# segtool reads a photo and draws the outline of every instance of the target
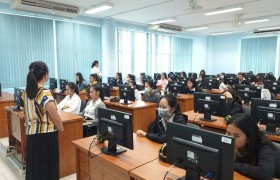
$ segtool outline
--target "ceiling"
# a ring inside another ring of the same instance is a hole
[[[280,0],[197,0],[197,5],[202,7],[202,9],[196,10],[192,10],[189,6],[189,0],[113,0],[109,1],[99,0],[80,0],[82,1],[74,0],[47,0],[49,1],[76,6],[82,10],[81,15],[88,16],[88,15],[83,13],[84,10],[93,6],[105,2],[112,2],[115,6],[111,9],[91,16],[97,18],[111,18],[127,22],[148,25],[148,23],[154,20],[172,17],[176,17],[176,21],[168,23],[169,24],[186,28],[191,27],[204,26],[206,25],[210,29],[195,31],[195,33],[209,34],[219,32],[225,32],[229,31],[240,32],[249,32],[257,28],[268,27],[280,25]],[[235,16],[238,14],[242,14],[242,19],[256,19],[269,18],[271,21],[259,23],[243,25],[239,27],[235,25]],[[224,8],[237,6],[242,4],[243,10],[229,13],[209,16],[205,16],[204,13],[220,8]],[[0,0],[2,2],[9,0]]]

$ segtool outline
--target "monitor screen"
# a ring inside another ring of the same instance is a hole
[[[110,97],[110,85],[106,83],[102,83],[101,85],[103,92],[104,96],[106,97]]]
[[[66,86],[68,82],[67,80],[63,79],[59,79],[60,87],[60,89],[63,93],[66,89]]]
[[[115,78],[113,77],[108,77],[107,80],[108,78],[108,83],[110,86],[111,87],[117,86],[117,83]]]

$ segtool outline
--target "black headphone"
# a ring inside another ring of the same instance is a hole
[[[159,152],[159,159],[162,161],[167,163],[167,154],[166,153],[167,149],[167,145],[165,142],[160,149]]]

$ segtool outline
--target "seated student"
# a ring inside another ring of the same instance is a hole
[[[277,164],[275,160],[277,156],[277,152],[276,148],[271,141],[267,139],[265,135],[260,131],[255,121],[250,117],[243,114],[236,114],[231,117],[227,123],[227,135],[233,136],[235,139],[235,157],[234,170],[246,176],[255,180],[271,180],[277,172]]]
[[[187,75],[185,71],[182,71],[180,75],[181,78],[187,78]]]
[[[238,76],[238,84],[241,85],[250,85],[250,82],[246,80],[243,73],[239,73]]]
[[[201,77],[200,81],[202,81],[204,78],[206,74],[205,70],[203,69],[202,69],[199,74],[200,79]]]
[[[187,116],[182,114],[181,115],[180,107],[179,105],[176,97],[170,94],[166,94],[168,95],[163,96],[160,101],[158,111],[158,115],[155,120],[155,121],[150,124],[147,133],[145,131],[141,130],[137,130],[136,133],[139,136],[144,136],[150,139],[159,143],[164,143],[166,142],[166,138],[167,122],[174,122],[184,124],[188,123],[187,122]]]
[[[106,108],[105,104],[103,103],[104,97],[103,90],[101,86],[95,85],[90,88],[90,97],[91,99],[87,104],[85,108],[79,115],[84,116],[84,119],[87,120],[94,122],[92,123],[97,123],[98,121],[98,108]]]
[[[161,98],[161,94],[159,93],[157,89],[154,89],[154,84],[153,80],[149,80],[145,82],[145,88],[144,101],[146,102],[150,102],[159,104],[160,98]]]
[[[98,76],[97,78],[97,74],[90,74],[90,82],[87,88],[87,92],[89,93],[90,91],[90,87],[91,87],[97,84],[98,83],[97,80]]]
[[[140,77],[139,81],[140,79],[140,84],[143,85],[143,78],[145,75],[145,73],[140,73]]]
[[[202,92],[202,91],[196,84],[196,82],[194,78],[190,78],[190,80],[189,78],[186,85],[186,89],[185,89],[183,94],[193,94],[195,92]]]
[[[229,115],[231,116],[238,113],[242,113],[244,112],[242,104],[242,102],[239,97],[240,96],[234,96],[228,91],[226,91],[222,94],[226,97],[225,106],[225,116]],[[232,87],[228,86],[227,89],[229,89]]]
[[[69,82],[66,86],[66,92],[67,96],[58,104],[58,109],[63,110],[65,112],[73,113],[74,114],[78,114],[80,110],[81,104],[81,100],[79,96],[79,94],[78,87],[73,82]]]
[[[83,75],[79,72],[77,73],[76,74],[76,84],[78,87],[78,91],[86,90],[87,86],[88,86],[86,82],[83,77]]]
[[[227,91],[227,86],[225,84],[225,73],[221,73],[218,77],[220,78],[218,78],[219,80],[219,88],[220,90],[224,90]]]
[[[126,79],[126,83],[125,81],[124,85],[129,85],[130,81],[134,80],[133,79],[133,75],[129,74],[127,74]]]
[[[122,74],[119,72],[117,72],[115,76],[116,81],[117,85],[122,85],[123,84],[122,79]]]
[[[261,88],[261,99],[271,100],[271,94],[269,90],[264,88],[264,82],[262,78],[257,78],[255,82],[255,86],[256,86]]]
[[[166,73],[161,73],[161,79],[157,81],[157,85],[161,85],[161,89],[164,90],[168,84],[167,76]]]
[[[140,92],[137,88],[137,85],[135,81],[130,81],[129,86],[131,86],[134,90],[135,96],[135,100],[137,100],[141,101],[142,99],[141,93]]]

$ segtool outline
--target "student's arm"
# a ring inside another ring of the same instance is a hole
[[[62,110],[65,104],[66,100],[67,95],[57,106],[58,109]]]
[[[275,153],[273,149],[268,145],[264,145],[259,151],[258,156],[258,162],[255,166],[243,163],[237,163],[239,162],[234,163],[234,169],[238,172],[255,180],[271,180],[274,174],[275,167],[274,154]]]
[[[153,141],[160,143],[165,143],[166,141],[166,134],[163,133],[164,129],[160,129],[159,122],[157,119],[149,125],[148,131],[146,135],[147,138]]]
[[[80,109],[81,103],[81,101],[79,97],[78,98],[74,100],[75,101],[71,103],[69,108],[65,109],[64,112],[75,113],[75,111],[78,109],[76,108]]]
[[[51,118],[51,122],[52,120],[59,131],[64,131],[64,129],[60,116],[59,116],[54,102],[52,101],[48,101],[50,102],[47,102],[46,106],[46,110],[47,110]]]

